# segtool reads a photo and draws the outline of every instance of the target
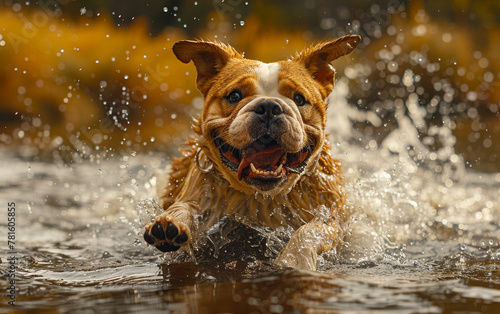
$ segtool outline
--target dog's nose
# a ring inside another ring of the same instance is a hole
[[[254,112],[259,115],[263,117],[266,121],[270,121],[275,116],[282,114],[282,109],[280,105],[276,102],[271,100],[266,100],[261,102],[255,107]]]

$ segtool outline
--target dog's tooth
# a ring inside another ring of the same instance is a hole
[[[257,170],[255,166],[254,167],[253,163],[250,163],[250,165],[252,172],[257,172]]]
[[[266,176],[270,175],[269,174],[269,171],[265,171],[262,173]]]
[[[278,174],[281,173],[283,165],[284,164],[280,164],[279,167],[274,171]]]
[[[284,154],[282,158],[281,159],[280,163],[283,164],[285,164],[287,160],[287,154]]]

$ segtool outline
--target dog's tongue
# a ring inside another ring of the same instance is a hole
[[[248,148],[246,153],[243,159],[240,163],[238,169],[238,179],[241,180],[243,175],[243,170],[251,165],[249,163],[253,163],[256,168],[263,168],[270,165],[274,165],[278,166],[279,161],[285,152],[283,148],[276,144],[261,148],[263,149],[259,150],[255,147],[261,145],[254,145]]]

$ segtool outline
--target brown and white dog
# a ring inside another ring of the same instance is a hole
[[[360,36],[350,35],[320,43],[302,51],[289,60],[269,63],[246,59],[231,47],[218,42],[196,41],[179,41],[172,48],[178,59],[185,63],[194,62],[197,70],[197,86],[205,101],[201,116],[193,125],[198,139],[189,143],[190,149],[183,151],[183,158],[174,159],[168,185],[161,198],[164,211],[150,224],[145,227],[144,239],[162,252],[174,251],[189,243],[197,228],[208,228],[224,215],[233,214],[249,217],[269,227],[290,226],[296,230],[287,245],[279,254],[275,262],[279,265],[305,269],[315,269],[317,255],[336,247],[342,239],[340,223],[344,216],[344,197],[341,190],[342,180],[339,162],[332,158],[330,146],[325,133],[327,98],[334,86],[334,71],[330,64],[334,60],[351,52],[360,42]]]

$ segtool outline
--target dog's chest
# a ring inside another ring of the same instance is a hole
[[[246,219],[260,225],[264,225],[269,227],[275,229],[281,226],[285,227],[290,226],[295,229],[311,220],[314,216],[314,212],[312,209],[327,202],[326,200],[320,204],[308,197],[302,197],[293,193],[286,195],[279,195],[272,198],[258,193],[251,195],[227,187],[211,189],[212,193],[200,198],[200,209],[204,214],[204,224],[210,225],[225,215],[235,215]]]

